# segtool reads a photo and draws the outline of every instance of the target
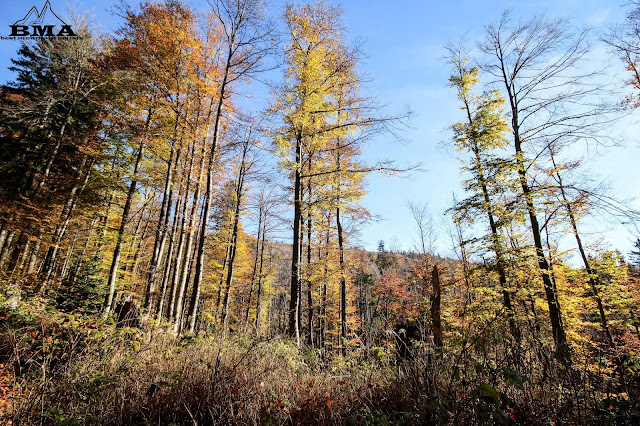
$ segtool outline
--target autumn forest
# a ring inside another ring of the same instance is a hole
[[[590,178],[576,147],[622,148],[610,129],[632,121],[640,104],[640,2],[624,5],[626,20],[597,34],[550,15],[520,19],[516,10],[498,11],[479,39],[459,37],[444,46],[448,93],[459,109],[458,120],[441,124],[448,131],[444,147],[458,161],[461,191],[448,203],[445,231],[419,193],[406,203],[416,235],[412,249],[400,250],[381,239],[376,250],[362,248],[358,233],[377,215],[362,204],[364,194],[377,195],[370,176],[411,177],[433,186],[437,180],[418,158],[414,164],[370,155],[372,139],[383,138],[391,143],[439,143],[404,139],[414,117],[409,109],[382,103],[369,88],[365,64],[366,44],[352,42],[340,6],[324,0],[290,4],[275,14],[263,0],[211,0],[202,8],[175,0],[115,5],[119,28],[102,36],[79,11],[73,12],[76,37],[45,37],[24,41],[12,58],[14,79],[2,83],[0,94],[0,417],[6,424],[105,425],[347,424],[351,425],[496,424],[636,424],[640,423],[640,214],[634,200],[618,199],[606,185]],[[618,246],[597,236],[598,221],[623,223],[634,246]],[[608,85],[594,58],[594,46],[608,53],[608,70],[624,76],[624,85]],[[262,85],[259,102],[244,95],[249,85]]]

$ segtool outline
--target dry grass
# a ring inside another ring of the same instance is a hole
[[[4,367],[0,379],[3,396],[0,406],[0,415],[16,424],[200,424],[405,424],[545,424],[550,422],[582,424],[602,423],[633,424],[635,416],[613,406],[603,408],[602,401],[607,394],[593,376],[577,372],[569,373],[553,361],[539,369],[526,359],[515,365],[510,352],[468,352],[462,357],[453,352],[438,354],[427,347],[414,349],[415,359],[402,362],[373,356],[322,361],[318,352],[299,350],[290,340],[280,337],[260,342],[241,335],[220,339],[216,336],[177,339],[159,330],[117,329],[93,319],[40,312],[5,317],[0,337],[0,361]]]

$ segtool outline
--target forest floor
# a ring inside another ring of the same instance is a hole
[[[350,348],[347,357],[323,355],[320,350],[300,349],[289,339],[279,336],[257,339],[247,334],[224,337],[214,334],[175,338],[161,327],[118,328],[95,317],[65,314],[32,302],[0,313],[0,418],[8,424],[105,425],[186,424],[346,424],[350,425],[497,424],[639,424],[638,407],[624,396],[603,388],[597,377],[576,367],[567,368],[550,356],[548,364],[524,374],[488,353],[484,358],[467,350],[435,351],[418,342],[413,346],[411,359],[398,359],[392,346],[371,348],[368,353],[361,348]],[[628,378],[627,386],[638,383],[637,378]]]

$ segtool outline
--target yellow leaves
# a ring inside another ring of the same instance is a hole
[[[478,68],[475,67],[471,68],[466,68],[461,64],[456,64],[456,70],[453,75],[449,79],[452,87],[458,89],[458,98],[462,100],[467,99],[470,95],[471,90],[479,83],[478,72]]]

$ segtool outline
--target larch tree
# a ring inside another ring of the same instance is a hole
[[[372,133],[390,129],[399,117],[378,117],[379,109],[373,100],[360,92],[364,80],[357,71],[360,50],[348,46],[343,39],[339,8],[320,2],[312,5],[288,6],[285,15],[290,39],[285,52],[285,82],[278,92],[268,112],[279,117],[283,125],[274,131],[274,145],[281,158],[281,166],[289,173],[293,188],[293,228],[288,333],[300,343],[302,286],[302,247],[305,212],[308,218],[315,215],[304,200],[305,187],[312,203],[333,209],[331,214],[336,220],[337,235],[344,261],[345,234],[341,214],[346,210],[363,213],[356,205],[359,198],[363,195],[362,184],[364,176],[370,172],[390,169],[390,163],[384,162],[371,166],[359,164],[358,156],[362,145]],[[312,229],[307,221],[307,232]],[[340,322],[345,325],[345,314]],[[341,303],[345,309],[346,298]]]
[[[293,183],[293,229],[288,334],[300,341],[300,301],[302,277],[300,264],[302,257],[301,248],[303,213],[303,174],[306,168],[305,164],[312,160],[310,154],[319,150],[327,143],[327,137],[320,137],[320,132],[326,126],[330,107],[328,99],[334,82],[332,78],[336,71],[331,65],[330,60],[341,46],[340,41],[339,12],[337,8],[320,3],[316,5],[287,6],[285,17],[289,32],[289,43],[285,53],[286,65],[284,86],[276,96],[275,101],[271,108],[271,112],[283,115],[284,126],[276,132],[275,145],[282,158],[281,163],[286,170],[290,172]]]

